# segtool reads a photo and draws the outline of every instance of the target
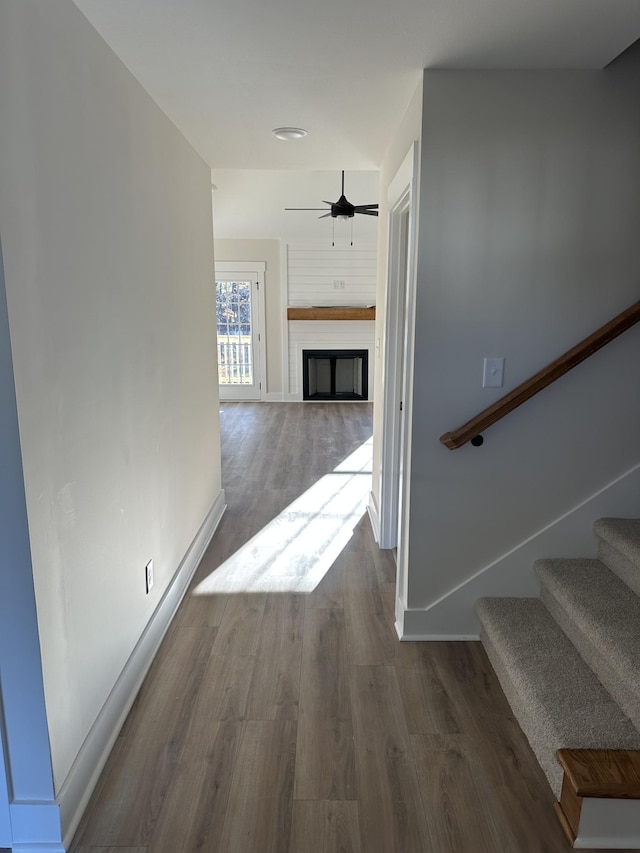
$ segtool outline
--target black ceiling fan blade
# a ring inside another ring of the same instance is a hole
[[[359,205],[354,205],[349,202],[344,194],[345,190],[345,171],[341,170],[341,188],[342,192],[338,201],[334,202],[323,200],[324,204],[329,206],[329,210],[322,208],[285,208],[286,211],[315,211],[324,213],[317,219],[327,218],[330,216],[334,218],[349,219],[353,217],[355,213],[360,213],[364,215],[378,216],[378,209],[379,205],[375,203]]]

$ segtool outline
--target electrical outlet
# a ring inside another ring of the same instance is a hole
[[[145,569],[146,594],[149,594],[153,586],[154,579],[153,576],[153,560],[150,560],[146,566]]]
[[[343,280],[334,279],[333,282],[333,288],[337,290],[344,290],[345,286],[345,281]]]

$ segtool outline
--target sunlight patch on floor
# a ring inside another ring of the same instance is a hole
[[[315,588],[334,562],[351,537],[355,526],[365,512],[371,485],[372,457],[372,438],[370,438],[332,471],[313,485],[195,588],[193,595],[210,595],[222,593],[261,592],[288,592],[309,593]]]

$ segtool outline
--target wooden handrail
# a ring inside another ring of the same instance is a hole
[[[478,436],[485,430],[526,401],[552,383],[627,330],[640,321],[640,300],[556,359],[544,368],[456,430],[442,435],[439,440],[450,449],[456,449]]]

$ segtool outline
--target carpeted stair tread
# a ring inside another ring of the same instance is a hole
[[[556,795],[560,795],[562,772],[554,753],[561,748],[640,749],[640,734],[611,697],[539,599],[507,598],[485,598],[478,601],[477,610],[482,626],[482,641],[516,717],[527,737]]]
[[[599,539],[598,557],[603,563],[623,580],[636,594],[640,595],[640,519],[634,518],[601,518],[595,522],[593,528]]]
[[[593,528],[597,535],[638,566],[640,571],[640,519],[634,518],[601,518],[595,522]]]
[[[630,591],[627,585],[598,560],[538,560],[534,566],[542,584],[541,595],[542,601],[581,655],[636,727],[640,728],[640,598]]]

